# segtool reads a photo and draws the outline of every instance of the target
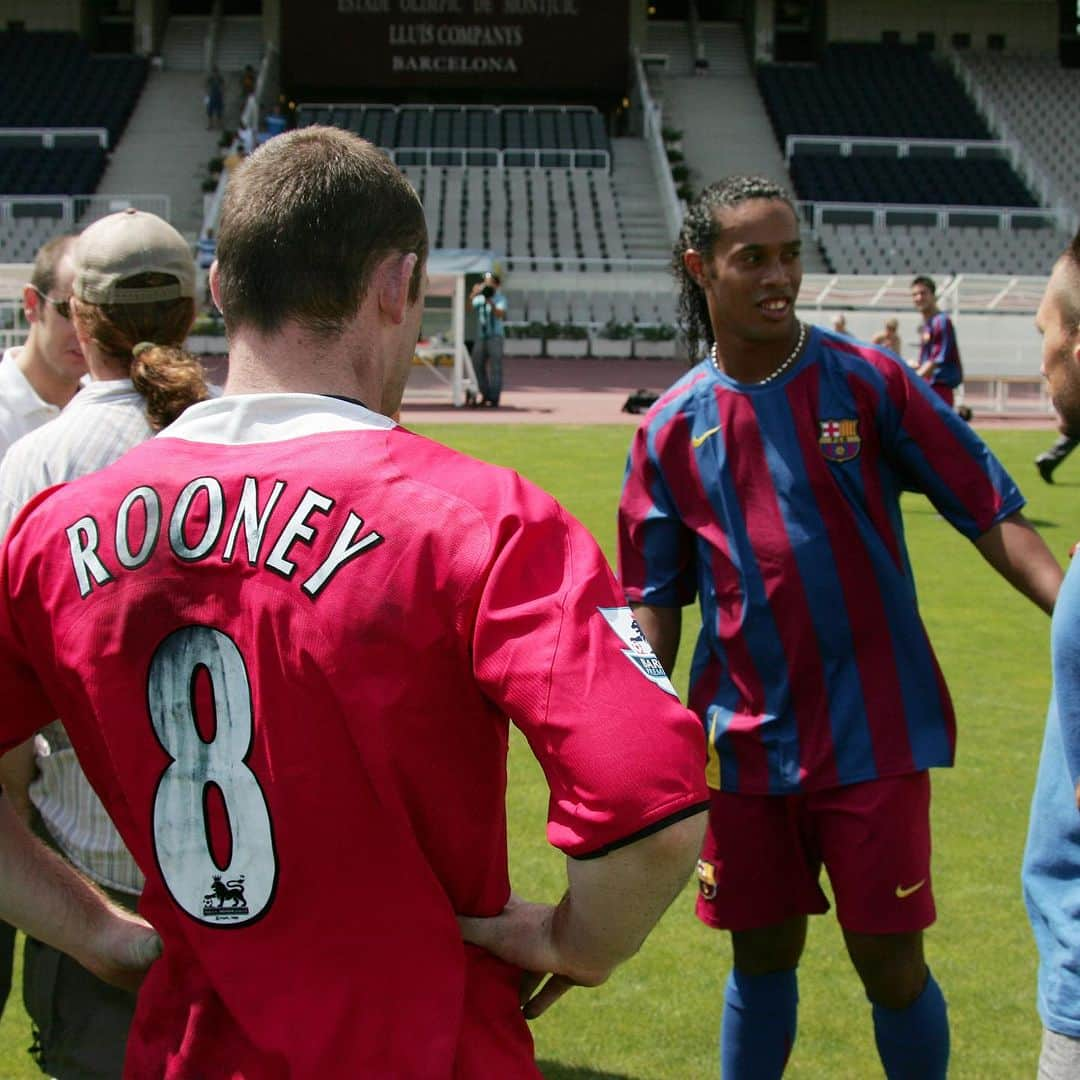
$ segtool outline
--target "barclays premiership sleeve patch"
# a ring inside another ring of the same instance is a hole
[[[640,628],[629,607],[604,608],[600,606],[599,611],[626,647],[622,650],[623,654],[640,672],[646,678],[674,697],[679,697],[647,639]]]

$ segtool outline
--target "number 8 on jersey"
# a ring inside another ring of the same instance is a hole
[[[263,915],[272,901],[277,877],[277,861],[268,806],[258,780],[246,763],[254,733],[250,684],[244,659],[233,640],[209,626],[187,626],[172,633],[160,643],[151,661],[148,680],[148,704],[152,726],[161,745],[172,760],[159,778],[153,805],[153,841],[156,858],[165,883],[176,903],[194,919],[211,926],[234,926],[249,923]],[[223,802],[231,836],[229,864],[219,867],[210,849],[209,786],[216,786]],[[204,740],[196,724],[195,683],[200,671],[207,673],[213,698],[216,727],[212,740]]]

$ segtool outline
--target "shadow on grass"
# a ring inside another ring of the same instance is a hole
[[[633,1076],[629,1074],[598,1071],[587,1067],[571,1066],[540,1059],[537,1064],[546,1080],[634,1080]]]

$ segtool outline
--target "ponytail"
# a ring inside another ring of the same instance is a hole
[[[130,369],[130,376],[135,389],[145,398],[147,417],[156,432],[171,423],[190,405],[206,399],[209,395],[205,371],[200,361],[180,347],[159,345],[148,342],[140,342],[133,348]]]

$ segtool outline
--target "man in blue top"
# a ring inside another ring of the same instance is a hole
[[[1044,1028],[1039,1080],[1064,1080],[1080,1075],[1080,793],[1080,568],[1074,560],[1063,581],[1053,616],[1051,639],[1053,683],[1039,768],[1034,794],[1023,871],[1024,894],[1039,953],[1038,1007]],[[1035,320],[1043,339],[1041,371],[1048,384],[1052,402],[1068,430],[1080,430],[1080,232],[1056,264]]]
[[[502,370],[504,335],[504,323],[507,313],[507,300],[500,290],[501,280],[497,274],[489,272],[472,289],[471,302],[477,317],[477,337],[473,346],[472,359],[480,393],[480,404],[495,407],[499,405],[502,387]]]

